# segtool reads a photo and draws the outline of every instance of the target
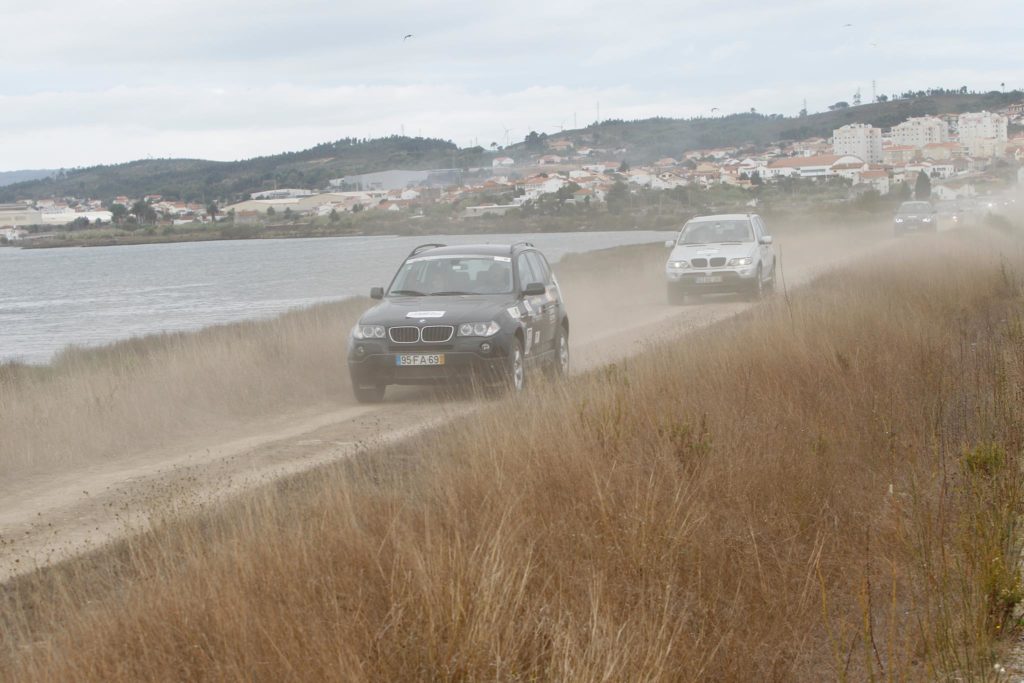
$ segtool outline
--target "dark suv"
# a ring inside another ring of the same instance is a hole
[[[938,228],[938,215],[936,207],[927,201],[907,201],[900,205],[894,218],[894,234],[898,237],[910,232],[923,231],[936,232]]]
[[[355,398],[361,402],[381,402],[388,384],[423,385],[469,380],[491,385],[504,383],[515,391],[522,391],[533,368],[542,369],[555,378],[569,372],[569,323],[557,281],[543,255],[528,242],[509,245],[422,245],[413,250],[396,273],[387,291],[375,286],[370,297],[383,301],[363,314],[350,336],[348,362]]]

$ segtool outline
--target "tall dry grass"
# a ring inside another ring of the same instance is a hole
[[[68,348],[46,366],[0,365],[0,478],[122,457],[198,434],[222,430],[225,426],[327,402],[348,401],[350,393],[345,359],[347,334],[367,304],[360,299],[293,311],[274,319],[221,325],[194,332],[162,334],[128,340],[97,349]]]
[[[1018,569],[1024,364],[1020,244],[974,235],[907,241],[902,249],[833,273],[741,316],[614,366],[502,403],[412,442],[282,482],[210,514],[172,519],[144,537],[5,585],[0,606],[0,677],[15,680],[870,680],[986,679],[1021,595]]]

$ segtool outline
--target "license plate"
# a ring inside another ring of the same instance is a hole
[[[694,279],[697,284],[708,284],[721,283],[723,280],[722,276],[699,276]]]
[[[396,356],[396,366],[439,366],[445,364],[445,354],[400,354]]]

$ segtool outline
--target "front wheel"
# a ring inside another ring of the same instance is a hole
[[[756,276],[749,292],[749,298],[754,301],[760,300],[764,297],[766,289],[763,277],[763,272],[761,266],[758,266]]]
[[[385,394],[386,386],[382,384],[367,386],[353,385],[353,393],[358,403],[378,403],[382,402]]]
[[[526,385],[526,373],[525,360],[522,341],[517,337],[515,337],[508,358],[506,370],[506,384],[511,391],[515,393],[521,393]]]

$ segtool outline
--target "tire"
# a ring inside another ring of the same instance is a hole
[[[555,346],[555,357],[553,361],[548,364],[548,370],[547,375],[553,380],[561,379],[568,376],[570,367],[570,357],[568,333],[564,326],[559,328],[559,331]]]
[[[667,288],[667,301],[669,305],[684,305],[686,302],[686,294],[677,286],[668,283]]]
[[[753,283],[749,292],[748,297],[751,301],[758,301],[764,298],[766,291],[763,278],[763,272],[761,267],[759,264],[758,268],[754,283]]]
[[[361,387],[357,385],[353,385],[353,393],[357,402],[365,404],[370,403],[378,403],[382,402],[385,394],[386,385],[381,384],[368,387]]]
[[[509,392],[516,394],[520,393],[525,389],[527,382],[525,356],[523,349],[523,343],[518,337],[514,337],[506,365],[506,369],[505,384]]]

